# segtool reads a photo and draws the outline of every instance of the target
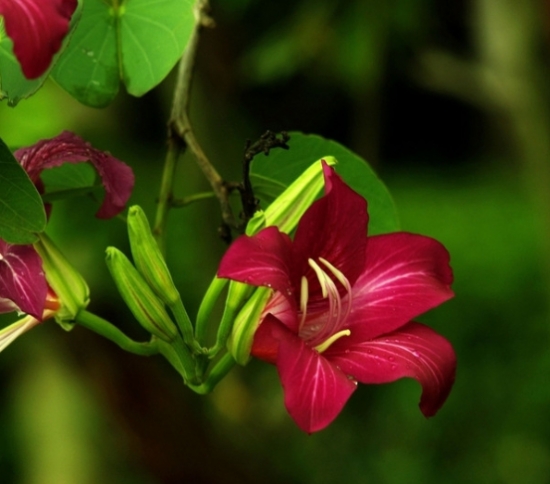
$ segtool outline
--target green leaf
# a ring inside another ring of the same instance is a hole
[[[45,229],[46,223],[46,217],[43,203],[38,192],[25,171],[14,157],[4,142],[0,138],[0,238],[10,243],[17,244],[31,244],[37,240],[37,234]]]
[[[334,168],[352,188],[364,197],[368,202],[368,209],[370,217],[369,226],[369,235],[391,232],[399,229],[399,223],[395,206],[388,190],[365,160],[338,143],[316,135],[307,135],[300,133],[291,133],[288,151],[278,149],[271,151],[268,157],[258,155],[254,160],[251,167],[251,179],[256,194],[264,204],[268,203],[315,161],[326,156],[334,156],[338,162]]]
[[[82,103],[96,107],[106,106],[113,100],[119,89],[119,80],[123,80],[129,93],[135,96],[143,95],[163,80],[174,66],[183,53],[192,32],[195,22],[193,10],[194,0],[128,0],[120,2],[115,0],[87,0],[84,4],[81,19],[68,45],[51,73],[59,84]]]
[[[41,178],[45,185],[47,192],[80,188],[89,187],[94,185],[96,178],[96,172],[90,163],[80,163],[76,164],[68,163],[63,164],[63,165],[46,170],[41,174]]]
[[[103,188],[101,184],[96,184],[97,177],[95,169],[88,163],[73,164],[67,163],[66,164],[46,170],[41,174],[41,178],[45,186],[45,192],[42,196],[43,203],[49,203],[70,198],[89,195],[102,192]]]
[[[47,77],[48,73],[43,74],[41,77],[31,80],[26,79],[22,72],[20,65],[13,53],[13,43],[10,38],[3,34],[0,43],[0,100],[7,99],[10,106],[15,106],[19,101],[32,95],[40,88]]]

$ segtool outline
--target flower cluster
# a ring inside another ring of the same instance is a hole
[[[253,285],[271,288],[273,293],[262,313],[253,342],[251,355],[276,365],[283,386],[286,408],[301,429],[310,433],[326,427],[339,413],[359,382],[369,384],[389,383],[404,377],[415,378],[423,387],[420,410],[427,416],[434,415],[447,398],[453,383],[456,363],[454,351],[448,341],[429,328],[411,320],[452,297],[451,283],[453,278],[447,250],[437,241],[427,237],[403,232],[367,237],[368,215],[366,201],[343,182],[331,167],[324,164],[325,196],[314,202],[301,218],[293,239],[272,225],[251,236],[242,236],[233,243],[221,261],[218,276]]]

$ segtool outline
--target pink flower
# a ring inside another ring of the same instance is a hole
[[[42,75],[48,68],[54,55],[58,52],[68,31],[71,18],[77,6],[77,0],[0,0],[0,13],[4,18],[4,22],[7,35],[12,39],[14,45],[13,49],[15,55],[19,61],[24,75],[29,79],[33,79]]]
[[[324,164],[325,196],[313,203],[300,220],[293,240],[275,226],[267,227],[252,237],[242,236],[233,243],[221,261],[218,276],[257,286],[271,287],[274,292],[264,311],[253,341],[252,355],[277,366],[284,392],[286,408],[301,429],[309,433],[321,430],[333,421],[356,388],[358,382],[369,384],[389,383],[404,377],[415,378],[423,388],[419,409],[427,416],[434,415],[447,398],[453,384],[456,364],[454,351],[448,341],[429,328],[410,320],[452,297],[452,274],[447,250],[438,242],[430,238],[403,232],[367,237],[368,214],[366,201],[345,184],[333,169]]]
[[[131,168],[109,154],[95,149],[73,133],[65,132],[54,138],[40,141],[31,147],[19,149],[14,154],[33,182],[40,187],[40,175],[43,170],[67,163],[91,162],[102,178],[106,193],[103,203],[96,215],[101,218],[108,218],[117,215],[124,207],[130,196],[135,181]],[[48,306],[48,293],[49,289],[42,266],[42,260],[32,245],[12,245],[0,239],[0,313],[11,312],[15,310],[28,314],[41,321]]]

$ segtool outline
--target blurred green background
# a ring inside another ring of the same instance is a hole
[[[327,429],[310,437],[300,432],[286,413],[275,368],[256,362],[233,371],[210,396],[200,397],[183,387],[178,375],[159,357],[149,359],[128,354],[81,328],[67,334],[51,321],[26,334],[0,355],[0,463],[2,483],[50,484],[123,483],[423,483],[537,484],[550,482],[550,384],[549,320],[550,258],[550,3],[532,0],[390,0],[314,0],[288,1],[233,0],[212,2],[217,28],[203,34],[193,93],[192,119],[204,148],[226,179],[238,179],[244,142],[268,130],[298,130],[335,139],[365,157],[375,167],[395,198],[404,230],[435,236],[449,248],[456,279],[454,300],[420,318],[452,341],[458,356],[457,381],[449,399],[437,416],[427,421],[418,410],[419,386],[407,380],[384,386],[361,386],[336,421]],[[52,83],[14,109],[0,105],[0,136],[14,148],[70,129],[132,165],[138,178],[132,202],[142,205],[152,218],[165,148],[165,124],[169,114],[173,76],[140,100],[121,93],[114,104],[103,111],[82,107]],[[127,251],[125,228],[118,220],[94,220],[95,204],[85,199],[56,205],[49,225],[52,235],[86,277],[92,290],[91,310],[106,317],[137,338],[146,337],[121,304],[103,262],[104,247],[111,244]],[[193,314],[225,248],[215,233],[220,220],[213,200],[170,213],[169,262],[189,311]],[[208,189],[190,156],[185,155],[178,180],[178,195]]]

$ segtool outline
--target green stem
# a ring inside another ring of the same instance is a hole
[[[163,355],[183,378],[185,384],[190,385],[188,384],[196,385],[200,380],[197,376],[197,367],[196,362],[193,358],[184,342],[180,338],[170,343],[157,339],[159,352]]]
[[[197,368],[195,360],[190,352],[188,347],[182,339],[179,338],[174,341],[171,344],[178,356],[183,368],[184,374],[184,380],[186,384],[190,385],[194,385],[198,383],[197,372]]]
[[[237,316],[243,307],[245,301],[249,298],[250,294],[254,289],[252,287],[242,283],[231,281],[229,287],[224,310],[221,321],[218,327],[215,344],[208,352],[209,358],[214,358],[221,349],[225,347],[234,325]]]
[[[176,138],[172,137],[168,140],[168,149],[165,161],[160,189],[153,233],[156,239],[162,253],[164,253],[166,232],[166,228],[168,212],[170,208],[173,195],[173,187],[178,158],[181,151],[181,145]]]
[[[222,291],[228,283],[228,279],[222,279],[215,276],[207,290],[203,298],[198,311],[196,319],[195,336],[200,344],[205,345],[205,342],[209,318],[216,303]]]
[[[111,323],[104,319],[92,313],[82,309],[77,315],[76,322],[80,325],[87,328],[117,344],[121,348],[126,351],[143,356],[148,356],[158,354],[159,350],[155,336],[148,342],[137,342],[131,339]]]
[[[217,362],[210,372],[206,380],[201,385],[188,385],[192,390],[199,394],[205,394],[210,393],[221,380],[226,376],[236,363],[231,354],[227,353]]]

